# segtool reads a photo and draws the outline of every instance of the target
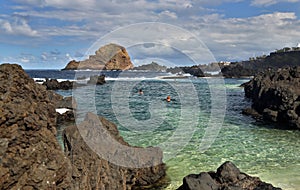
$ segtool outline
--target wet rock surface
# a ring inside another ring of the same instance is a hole
[[[300,67],[295,67],[291,68],[279,69],[275,71],[271,70],[259,74],[254,78],[250,81],[244,84],[245,96],[252,100],[252,107],[243,112],[251,114],[252,116],[251,112],[258,114],[265,120],[281,124],[282,128],[291,129],[300,129]],[[252,109],[254,111],[248,111]]]
[[[231,162],[227,161],[218,168],[216,172],[213,171],[209,172],[202,172],[199,174],[191,174],[187,176],[183,179],[183,185],[178,188],[178,190],[280,190],[280,188],[273,187],[272,185],[261,181],[258,177],[252,177],[242,172]]]

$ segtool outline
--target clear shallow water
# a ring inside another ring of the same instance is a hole
[[[226,95],[226,113],[224,121],[220,126],[220,131],[211,147],[204,152],[199,151],[199,146],[208,126],[211,110],[211,96],[207,80],[213,79],[192,79],[197,96],[199,109],[197,120],[193,119],[194,106],[196,101],[194,97],[184,96],[187,100],[183,106],[177,87],[189,94],[189,80],[145,80],[141,82],[133,80],[118,81],[118,88],[114,89],[117,81],[108,81],[106,85],[94,87],[89,86],[78,89],[82,96],[78,97],[79,111],[79,116],[83,116],[86,110],[94,111],[118,124],[120,132],[126,141],[132,145],[145,146],[155,146],[162,143],[173,145],[164,150],[165,155],[172,155],[170,159],[165,160],[168,167],[167,173],[171,180],[171,184],[166,189],[175,189],[180,186],[183,177],[191,173],[199,173],[203,171],[215,170],[225,161],[229,160],[235,163],[243,172],[260,177],[261,179],[284,189],[291,189],[295,190],[300,188],[300,155],[299,151],[300,131],[289,131],[274,129],[272,125],[259,123],[248,117],[241,114],[242,108],[250,105],[250,101],[244,98],[243,88],[237,87],[247,80],[225,79]],[[180,123],[182,114],[188,117],[190,113],[191,118],[184,118],[186,130],[180,130],[182,135],[173,137],[175,133],[182,127]],[[197,123],[194,134],[190,137],[190,126]],[[171,95],[172,101],[169,105],[164,100],[167,95]],[[136,93],[141,87],[145,94],[141,96]],[[71,91],[59,91],[65,95],[71,95]],[[121,105],[117,100],[127,103]],[[221,88],[216,83],[215,88]],[[175,151],[176,155],[171,154]]]

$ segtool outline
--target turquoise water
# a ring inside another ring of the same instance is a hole
[[[228,160],[234,162],[243,172],[260,177],[261,179],[284,189],[300,189],[300,152],[300,131],[275,130],[273,124],[258,123],[251,118],[240,114],[243,108],[250,105],[249,100],[245,99],[243,89],[238,86],[248,80],[225,79],[225,86],[226,94],[222,97],[222,91],[216,91],[212,89],[223,89],[221,84],[210,83],[210,79],[193,79],[191,80],[149,80],[137,81],[133,80],[119,81],[108,81],[104,86],[90,86],[79,88],[73,92],[77,95],[78,113],[80,119],[88,110],[104,116],[117,124],[124,139],[132,145],[143,146],[161,146],[164,152],[166,164],[168,168],[167,173],[172,182],[166,189],[175,189],[180,186],[183,177],[191,173],[198,173],[205,171],[216,170],[219,165]],[[200,149],[203,139],[213,143],[206,150]],[[169,103],[164,100],[168,94],[173,100]],[[139,89],[143,89],[144,95],[137,94]],[[206,134],[209,129],[212,135],[208,139]],[[220,120],[224,111],[225,119]],[[213,123],[213,128],[208,127]]]

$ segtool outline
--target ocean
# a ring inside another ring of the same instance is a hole
[[[189,174],[215,170],[225,161],[231,161],[247,174],[260,177],[264,181],[286,190],[295,190],[300,188],[300,131],[284,130],[276,129],[275,124],[256,121],[250,117],[241,114],[242,109],[251,105],[251,101],[244,97],[244,92],[240,85],[250,79],[195,78],[191,77],[179,79],[163,79],[163,76],[170,76],[170,74],[161,72],[143,72],[129,71],[125,72],[115,71],[108,72],[84,71],[80,72],[72,71],[46,70],[27,70],[26,72],[33,78],[37,79],[52,78],[63,80],[69,80],[82,79],[82,83],[87,76],[98,74],[106,74],[107,84],[96,86],[84,86],[72,91],[59,90],[58,93],[67,96],[74,95],[78,104],[78,123],[83,119],[88,110],[103,116],[117,124],[121,135],[129,144],[143,147],[152,146],[160,146],[164,153],[164,161],[167,165],[167,174],[171,181],[170,185],[163,189],[177,189],[182,183],[183,177]],[[61,143],[61,132],[65,126],[60,126],[58,138]],[[167,96],[171,96],[171,102],[164,101]],[[138,93],[139,89],[143,89],[143,96]]]

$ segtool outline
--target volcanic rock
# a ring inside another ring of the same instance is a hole
[[[90,113],[88,113],[84,121],[79,126],[70,126],[65,129],[63,135],[66,154],[72,163],[72,184],[78,189],[131,189],[140,188],[144,186],[150,186],[156,183],[165,176],[165,166],[162,162],[162,151],[158,148],[142,148],[130,146],[120,135],[116,125],[103,118]]]
[[[258,177],[252,177],[246,174],[241,172],[232,162],[227,161],[220,166],[217,170],[217,172],[202,172],[199,174],[191,174],[187,176],[183,179],[183,185],[178,188],[178,190],[280,190],[280,188],[273,187],[272,185],[261,181]]]
[[[300,67],[294,67],[292,68],[278,69],[277,71],[269,70],[259,74],[250,81],[244,84],[245,96],[252,100],[252,108],[266,120],[279,123],[286,128],[300,129]]]
[[[66,81],[58,82],[57,79],[50,79],[50,81],[47,77],[46,80],[46,81],[42,84],[46,86],[47,90],[60,90],[58,89],[67,90],[72,89],[74,85],[74,83],[70,81]]]
[[[101,70],[127,70],[133,68],[133,65],[127,52],[125,48],[119,45],[111,43],[102,47],[95,52],[95,55],[90,55],[88,59],[81,61],[78,62],[73,60],[69,62],[65,68],[62,70],[75,70],[73,69],[80,70],[84,69]]]
[[[69,189],[71,186],[71,165],[69,159],[66,158],[56,139],[56,117],[55,106],[49,98],[48,93],[45,87],[34,82],[24,71],[19,65],[2,64],[0,67],[0,150],[0,189]]]

